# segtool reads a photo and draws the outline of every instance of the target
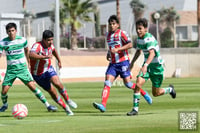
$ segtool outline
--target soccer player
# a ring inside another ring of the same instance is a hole
[[[29,87],[29,88],[37,97],[43,103],[44,103],[48,110],[49,111],[56,111],[57,109],[56,107],[49,104],[46,99],[42,92],[36,87],[32,77],[29,71],[26,61],[29,63],[29,61],[28,57],[29,51],[27,43],[27,41],[24,37],[18,36],[16,35],[17,31],[17,27],[15,23],[8,23],[6,26],[6,31],[8,35],[9,36],[5,38],[1,41],[0,42],[0,57],[2,54],[3,50],[5,51],[7,59],[7,67],[6,74],[3,81],[2,86],[1,98],[3,103],[3,105],[0,109],[0,112],[4,112],[8,107],[8,101],[7,103],[8,94],[7,94],[9,89],[12,85],[16,78],[19,78],[25,85]]]
[[[94,107],[102,112],[105,112],[106,110],[106,104],[109,96],[110,90],[110,89],[114,80],[116,79],[119,74],[121,78],[122,78],[124,83],[127,88],[134,90],[135,86],[135,83],[132,83],[131,80],[130,76],[131,76],[129,68],[130,62],[129,64],[129,60],[128,49],[132,48],[132,44],[130,39],[127,33],[119,28],[119,21],[116,15],[112,15],[108,20],[109,26],[109,31],[107,34],[107,41],[109,49],[108,51],[107,58],[110,62],[105,75],[106,75],[105,78],[104,87],[102,93],[102,100],[101,104],[94,102],[93,105]],[[142,94],[148,103],[151,104],[152,102],[152,100],[148,93],[140,89],[141,94]]]
[[[152,83],[152,90],[153,96],[160,96],[166,94],[170,94],[172,98],[176,98],[176,93],[174,88],[173,85],[169,85],[169,87],[163,88],[161,88],[162,83],[163,79],[163,71],[164,73],[163,62],[164,62],[160,55],[160,52],[158,43],[152,34],[148,33],[147,30],[148,26],[148,22],[146,18],[142,18],[136,21],[136,30],[138,37],[136,41],[137,46],[136,47],[137,50],[131,62],[131,69],[132,67],[142,51],[144,55],[144,62],[142,67],[137,77],[136,86],[134,91],[133,108],[131,112],[127,113],[128,116],[136,115],[138,114],[140,97],[140,90],[145,82],[150,78],[150,79]]]
[[[68,105],[73,108],[77,108],[77,104],[70,99],[66,90],[62,83],[60,82],[59,77],[58,77],[56,72],[51,64],[51,62],[52,54],[57,60],[59,68],[61,68],[61,61],[59,56],[54,46],[53,41],[54,36],[53,32],[49,30],[45,30],[43,33],[42,41],[34,43],[30,51],[30,59],[31,69],[31,73],[34,79],[37,83],[39,85],[50,94],[54,101],[58,103],[66,111],[67,115],[73,115],[73,113],[68,106]],[[59,92],[62,96],[66,102],[67,104],[64,103],[62,99],[57,93],[56,88],[55,90],[54,85],[58,90]]]

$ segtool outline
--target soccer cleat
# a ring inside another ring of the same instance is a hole
[[[57,111],[57,107],[53,106],[54,105],[49,105],[47,108],[48,111],[51,112],[56,112]]]
[[[143,96],[144,98],[147,102],[147,103],[151,105],[152,103],[152,99],[146,90],[146,94]]]
[[[75,114],[70,110],[66,110],[67,115],[69,116],[73,116]]]
[[[106,109],[103,104],[99,104],[95,102],[93,104],[94,107],[102,112],[105,112],[106,110]]]
[[[73,116],[74,114],[70,109],[68,105],[67,104],[65,110],[67,115],[69,116]]]
[[[0,108],[0,112],[6,112],[4,111],[8,109],[8,105],[4,105]]]
[[[67,102],[68,105],[72,108],[76,109],[77,107],[77,105],[74,101],[73,102],[70,98]]]
[[[138,112],[136,110],[132,109],[132,111],[127,113],[128,116],[131,116],[138,115]]]
[[[170,93],[171,97],[175,99],[176,97],[176,92],[173,85],[169,85],[170,88],[171,86],[172,90]]]

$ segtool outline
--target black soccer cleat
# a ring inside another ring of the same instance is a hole
[[[127,113],[127,116],[133,116],[138,115],[138,112],[136,110],[132,109],[132,111]]]
[[[171,90],[170,94],[173,99],[177,98],[176,97],[176,92],[173,85],[169,84],[171,85],[168,86],[172,88],[172,92]]]
[[[47,108],[48,111],[51,112],[56,112],[57,111],[57,107],[53,106],[54,105],[49,105]]]
[[[8,109],[8,105],[2,105],[4,106],[0,107],[0,112],[6,112],[4,111]]]

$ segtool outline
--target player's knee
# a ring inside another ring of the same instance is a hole
[[[112,85],[111,81],[107,80],[105,80],[104,85],[107,86],[111,87]]]
[[[154,92],[155,93],[152,93],[154,97],[160,96],[158,94]]]
[[[153,96],[156,97],[161,95],[160,91],[156,91],[152,92]]]
[[[62,83],[58,80],[56,80],[52,82],[55,87],[56,85],[56,88],[62,88]]]
[[[133,85],[133,83],[131,82],[126,82],[128,83],[124,83],[127,88],[132,89]]]

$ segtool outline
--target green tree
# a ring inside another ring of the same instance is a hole
[[[100,22],[100,10],[98,6],[98,4],[99,3],[95,2],[93,4],[94,13],[94,17],[95,29],[96,37],[99,37],[101,35]]]
[[[174,41],[174,45],[175,49],[177,47],[176,42],[176,35],[174,27],[175,27],[176,22],[180,19],[180,15],[178,14],[174,8],[175,7],[172,7],[168,8],[162,8],[159,10],[155,12],[158,12],[160,15],[159,23],[163,25],[166,25],[167,29],[168,27],[172,33],[172,36]],[[153,18],[154,12],[151,16],[152,19],[155,24],[156,22],[156,21],[154,17]]]
[[[132,11],[134,15],[134,19],[136,22],[137,19],[142,17],[144,13],[146,6],[146,5],[139,0],[132,0],[130,3],[130,5],[132,9]]]
[[[64,36],[65,36],[66,32],[66,20],[67,16],[69,16],[68,12],[66,12],[64,8],[61,6],[60,7],[59,11],[60,15],[60,21],[61,35]],[[55,7],[50,13],[50,17],[51,21],[55,23]]]
[[[121,22],[120,9],[120,5],[119,0],[116,0],[116,13],[119,20],[119,25],[121,28]]]
[[[71,46],[72,50],[76,50],[78,48],[77,41],[77,29],[79,29],[82,25],[82,21],[89,22],[87,21],[92,21],[92,20],[89,15],[89,13],[93,12],[93,10],[91,0],[81,1],[83,0],[62,0],[63,4],[63,7],[65,11],[69,13],[69,15],[65,20],[65,22],[69,23],[71,27]]]

